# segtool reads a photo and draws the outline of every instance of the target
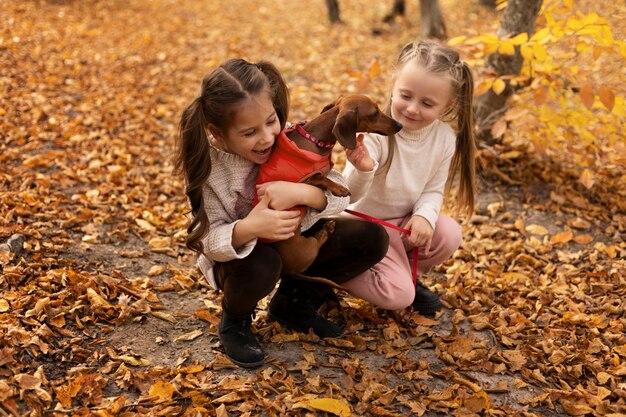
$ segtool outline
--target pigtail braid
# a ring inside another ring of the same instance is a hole
[[[463,61],[458,61],[457,64],[460,68],[460,76],[458,92],[455,105],[456,110],[457,137],[455,154],[451,163],[449,178],[446,184],[446,191],[447,193],[450,189],[457,173],[459,174],[459,188],[457,196],[457,207],[463,211],[469,216],[473,213],[475,201],[476,187],[475,168],[476,148],[473,123],[473,99],[474,89],[473,78],[470,67]]]
[[[187,230],[188,234],[186,244],[188,248],[198,253],[202,253],[202,239],[208,231],[208,219],[204,207],[204,201],[202,195],[202,187],[211,173],[211,162],[208,137],[205,128],[207,123],[202,106],[202,98],[198,97],[184,109],[179,125],[178,140],[178,148],[176,164],[176,169],[183,172],[185,183],[185,192],[188,198],[191,209],[192,219]]]

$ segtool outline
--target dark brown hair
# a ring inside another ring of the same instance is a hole
[[[200,93],[184,110],[180,120],[177,141],[176,169],[184,175],[186,187],[185,191],[191,208],[192,219],[188,228],[187,247],[198,253],[202,252],[202,238],[208,233],[209,221],[204,208],[202,189],[211,172],[210,146],[207,131],[209,125],[226,134],[233,120],[236,106],[251,96],[267,91],[270,95],[282,129],[288,117],[289,101],[289,92],[282,76],[274,65],[265,61],[254,63],[241,59],[230,59],[206,75],[202,80]]]
[[[440,118],[446,122],[455,122],[457,139],[455,152],[452,159],[444,192],[449,193],[451,189],[457,174],[459,174],[459,190],[456,197],[457,208],[470,216],[473,211],[476,191],[475,174],[475,168],[476,148],[473,124],[473,95],[474,85],[472,73],[467,63],[461,60],[459,54],[455,50],[431,40],[423,40],[406,44],[402,49],[396,63],[396,75],[408,62],[414,62],[429,72],[445,76],[451,80],[452,102]],[[392,159],[395,146],[395,138],[392,134],[389,138],[389,155],[379,172],[386,172]],[[391,98],[387,106],[387,113],[391,115]]]

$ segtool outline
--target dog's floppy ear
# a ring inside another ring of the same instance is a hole
[[[339,113],[335,122],[332,132],[341,145],[348,149],[354,149],[356,146],[356,140],[358,121],[358,112],[356,108],[344,108]]]
[[[320,114],[325,112],[336,106],[339,102],[341,100],[342,96],[340,96],[333,102],[325,106],[320,113]]]

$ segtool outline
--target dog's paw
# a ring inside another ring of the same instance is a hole
[[[349,189],[340,185],[336,185],[335,187],[329,189],[333,195],[341,197],[346,197],[351,195]]]
[[[334,232],[336,223],[334,220],[328,220],[324,226],[324,229],[326,229],[328,233],[328,234],[332,234]]]
[[[323,228],[318,231],[314,236],[318,241],[322,242],[322,243],[326,241],[330,235],[334,232],[335,226],[335,221],[333,220],[329,220],[324,224]]]

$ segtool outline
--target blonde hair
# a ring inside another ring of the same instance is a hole
[[[446,76],[451,82],[451,94],[452,102],[440,118],[444,122],[455,122],[456,134],[456,148],[451,164],[445,190],[446,195],[450,192],[457,174],[459,175],[459,190],[456,196],[457,209],[466,213],[469,217],[473,213],[476,190],[475,165],[476,148],[473,124],[473,92],[474,86],[472,73],[468,65],[463,61],[455,50],[431,40],[423,40],[405,44],[397,58],[394,79],[409,61],[415,63],[430,73]],[[389,135],[389,156],[377,173],[383,173],[387,172],[393,156],[395,145],[395,135]],[[388,115],[391,115],[391,98],[389,98],[386,110]]]

